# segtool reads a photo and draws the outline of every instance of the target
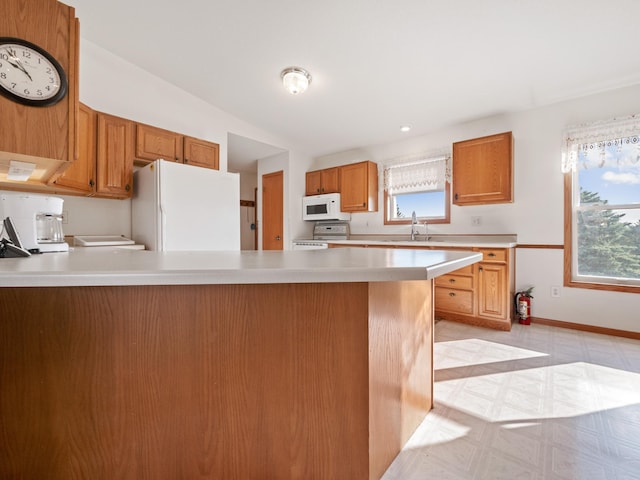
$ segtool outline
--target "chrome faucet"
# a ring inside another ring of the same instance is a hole
[[[419,233],[417,226],[418,224],[416,215],[415,211],[412,212],[411,231],[411,241],[415,241],[416,237]]]

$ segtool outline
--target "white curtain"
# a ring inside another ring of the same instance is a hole
[[[605,166],[610,162],[615,162],[616,166],[637,164],[640,159],[640,113],[627,117],[574,126],[565,131],[562,158],[562,171],[566,173],[586,168],[596,168]]]
[[[450,154],[441,154],[436,156],[427,154],[420,154],[384,161],[383,173],[385,190],[391,195],[420,192],[444,190],[446,182],[450,181]]]

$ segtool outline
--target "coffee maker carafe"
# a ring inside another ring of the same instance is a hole
[[[63,199],[58,197],[21,193],[3,192],[0,196],[0,218],[10,217],[24,249],[32,253],[57,252],[68,251],[69,246],[65,241],[62,227]]]

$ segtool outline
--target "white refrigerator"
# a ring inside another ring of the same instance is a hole
[[[132,202],[132,237],[135,242],[143,244],[148,250],[163,251],[240,251],[240,196],[239,175],[210,169],[161,160],[157,160],[134,172],[134,192]]]

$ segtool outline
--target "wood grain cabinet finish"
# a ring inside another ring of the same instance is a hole
[[[378,176],[377,165],[369,160],[357,163],[340,166],[340,182],[341,204],[341,211],[346,212],[373,212],[378,210]]]
[[[481,253],[483,257],[481,262],[467,266],[434,279],[434,301],[436,318],[449,320],[506,331],[510,331],[513,313],[511,305],[515,289],[515,248],[476,248],[415,246],[368,244],[364,242],[357,244],[329,244],[329,248],[350,247],[368,247],[443,250],[470,250]]]
[[[27,40],[45,49],[61,64],[68,78],[68,92],[62,100],[54,105],[42,108],[22,105],[0,95],[0,115],[3,121],[0,130],[0,186],[29,190],[33,186],[46,187],[47,182],[52,181],[77,157],[77,131],[79,48],[79,24],[73,8],[53,0],[2,0],[0,19],[0,35],[4,37],[15,37]],[[37,164],[37,168],[27,182],[16,182],[6,179],[10,160],[18,160]]]
[[[146,160],[150,162],[158,159],[162,159],[182,163],[183,159],[183,154],[182,135],[153,126],[137,123],[135,127],[136,129],[136,147],[135,158],[138,160]]]
[[[97,117],[96,112],[84,104],[80,104],[78,118],[79,153],[78,158],[53,182],[53,186],[61,188],[60,193],[74,193],[86,195],[93,195],[96,191],[96,153]]]
[[[184,155],[184,163],[196,166],[218,170],[219,168],[219,144],[192,137],[185,136],[183,139]]]
[[[0,479],[99,480],[345,479],[378,480],[433,405],[433,354],[432,281],[285,284],[19,288],[0,288]]]
[[[453,143],[453,203],[457,205],[468,205],[502,203],[508,203],[513,201],[513,140],[511,131],[499,134]]]
[[[98,112],[97,117],[97,179],[96,194],[104,197],[123,198],[131,198],[133,187],[134,125],[130,120]]]
[[[135,158],[138,163],[148,163],[160,159],[202,167],[219,170],[219,148],[218,144],[156,127],[148,125],[136,123],[136,149]]]
[[[515,288],[514,259],[514,248],[473,248],[472,250],[483,254],[483,260],[476,264],[440,277],[435,280],[435,288],[436,292],[435,305],[436,316],[440,318],[507,331],[511,329],[512,314],[511,303]]]
[[[305,192],[306,196],[321,194],[332,193],[336,193],[340,192],[339,171],[339,167],[332,167],[330,168],[313,171],[306,173]]]

